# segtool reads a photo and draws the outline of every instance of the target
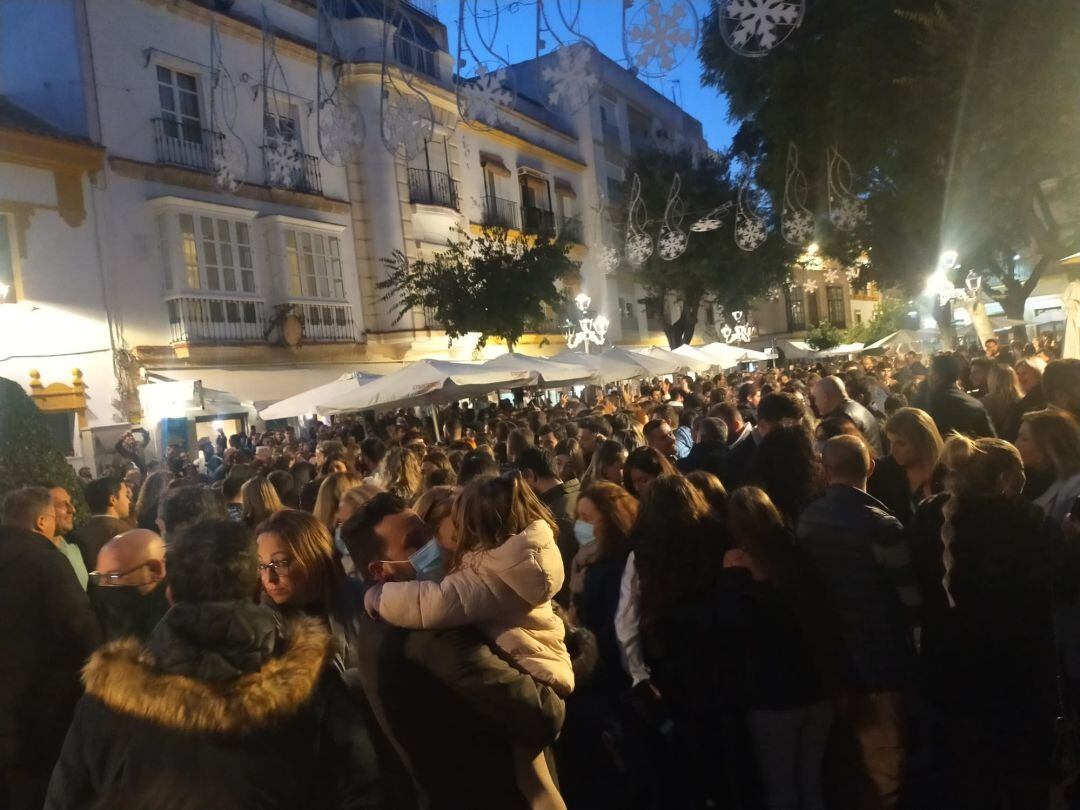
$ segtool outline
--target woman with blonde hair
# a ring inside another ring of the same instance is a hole
[[[1046,490],[1033,500],[1035,504],[1041,506],[1056,525],[1060,526],[1070,510],[1072,502],[1080,493],[1080,426],[1072,416],[1062,410],[1044,410],[1026,414],[1022,418],[1015,445],[1026,467],[1037,473],[1041,472],[1052,475],[1052,482]]]
[[[1013,409],[1023,396],[1016,371],[1010,366],[995,362],[990,365],[987,372],[987,394],[980,400],[990,416],[998,435],[1002,435],[1006,429],[1008,420]]]
[[[277,512],[284,508],[273,486],[266,477],[261,475],[251,478],[241,486],[242,512],[242,521],[252,529]]]
[[[882,503],[902,523],[907,525],[920,502],[943,488],[938,464],[943,445],[943,440],[932,418],[920,409],[907,407],[896,410],[886,423],[885,434],[889,443],[889,455],[877,460],[868,483],[867,492]]]
[[[404,447],[394,447],[389,450],[383,460],[377,480],[385,490],[397,495],[410,504],[414,501],[421,491],[423,480],[421,462],[416,453]]]
[[[313,512],[314,516],[329,532],[333,532],[339,522],[336,517],[340,504],[341,499],[347,491],[360,486],[364,483],[362,477],[355,473],[345,472],[336,472],[327,476],[320,485]]]
[[[346,574],[352,575],[354,571],[349,551],[341,537],[341,526],[377,494],[383,491],[380,486],[366,482],[346,490],[339,498],[336,510],[333,516],[333,527],[332,527],[334,546],[341,558],[341,564]]]
[[[1047,808],[1050,760],[1053,745],[1056,699],[1052,585],[1055,570],[1061,568],[1059,534],[1042,510],[1021,495],[1025,480],[1020,452],[1004,440],[953,435],[946,441],[942,455],[947,491],[921,504],[908,533],[924,599],[920,662],[924,696],[942,718],[952,760],[943,764],[953,780],[957,807]]]
[[[557,526],[555,519],[520,476],[501,477],[490,476],[473,479],[453,501],[452,520],[457,544],[450,556],[449,572],[439,581],[385,582],[368,590],[364,607],[392,625],[420,629],[445,628],[476,624],[515,666],[565,697],[574,689],[574,677],[562,620],[556,615],[552,599],[562,586],[564,575],[561,553],[555,541]],[[535,758],[521,750],[515,752],[519,785],[526,797],[546,807],[565,808],[542,754]]]
[[[431,487],[418,498],[413,508],[424,522],[431,536],[435,538],[442,549],[446,552],[453,553],[457,546],[452,516],[452,509],[456,491],[454,487],[447,485]]]

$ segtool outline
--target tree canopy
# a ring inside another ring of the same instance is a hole
[[[734,146],[758,156],[758,179],[778,207],[782,201],[788,143],[797,144],[811,187],[810,206],[818,216],[818,240],[827,252],[840,256],[857,241],[873,247],[873,277],[884,286],[899,282],[909,294],[919,292],[945,249],[959,252],[958,280],[971,268],[986,276],[984,287],[1016,318],[1045,268],[1076,248],[1066,212],[1075,189],[1080,137],[1080,7],[1074,0],[1048,0],[1035,4],[990,0],[903,0],[869,3],[862,0],[821,0],[810,5],[801,28],[765,57],[751,60],[734,54],[719,38],[714,9],[705,24],[701,52],[704,80],[728,96],[731,118],[740,124]],[[830,147],[836,147],[854,168],[853,187],[868,203],[868,220],[849,237],[828,225],[825,155]],[[1023,267],[1015,256],[1034,256]]]
[[[557,284],[578,272],[578,265],[568,257],[570,246],[549,239],[520,236],[512,239],[504,228],[491,228],[475,236],[459,229],[455,240],[433,258],[410,261],[400,250],[382,261],[390,270],[390,275],[377,286],[386,292],[381,300],[394,302],[397,323],[411,310],[420,309],[437,322],[452,340],[470,333],[479,333],[478,349],[492,337],[502,338],[511,350],[530,326],[546,320],[548,311],[558,311],[565,299]]]
[[[745,309],[753,298],[760,296],[786,276],[787,268],[796,251],[779,237],[770,212],[764,211],[770,226],[769,239],[754,252],[739,250],[733,239],[735,212],[733,206],[724,216],[721,228],[703,233],[690,233],[686,251],[675,260],[665,261],[656,250],[643,264],[634,268],[635,278],[646,291],[645,304],[652,314],[662,317],[671,349],[690,342],[695,332],[700,307],[703,302],[717,303],[729,310]],[[636,174],[641,180],[642,197],[650,222],[645,229],[654,240],[658,237],[674,175],[678,173],[681,180],[680,194],[685,213],[680,229],[687,231],[696,220],[725,203],[735,203],[737,195],[736,168],[728,156],[715,154],[696,161],[689,153],[656,151],[637,155],[625,172],[628,178]],[[671,302],[677,307],[678,317],[670,318],[667,306]],[[621,222],[626,222],[626,213],[623,209]]]

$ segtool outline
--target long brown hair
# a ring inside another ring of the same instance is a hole
[[[303,576],[312,586],[325,610],[330,611],[336,599],[344,572],[334,559],[333,541],[327,528],[311,514],[298,510],[282,509],[256,528],[256,536],[265,533],[276,533],[288,548],[293,564],[302,572]]]
[[[458,564],[463,554],[469,551],[495,548],[501,545],[510,537],[523,531],[534,522],[543,521],[549,526],[553,534],[557,535],[558,527],[553,515],[518,475],[505,477],[495,476],[483,476],[473,480],[460,492],[453,504],[452,518],[458,543],[454,564]]]
[[[606,481],[596,481],[583,492],[578,499],[587,498],[595,507],[602,517],[602,523],[596,527],[597,561],[624,558],[630,551],[629,536],[638,515],[639,507],[638,501],[623,488]]]
[[[633,483],[631,471],[636,469],[652,476],[678,475],[678,471],[670,461],[654,448],[649,445],[637,448],[629,454],[623,469],[624,487],[631,495],[640,499],[641,495],[637,490]]]
[[[242,519],[248,526],[252,528],[258,525],[278,511],[284,508],[273,486],[265,476],[255,476],[244,483],[241,488],[242,510]]]
[[[398,495],[409,503],[413,501],[419,493],[423,482],[421,467],[421,462],[416,453],[404,447],[394,447],[387,453],[382,462],[380,479],[382,484],[388,491]]]

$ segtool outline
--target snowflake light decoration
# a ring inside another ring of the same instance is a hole
[[[811,212],[802,210],[786,211],[782,217],[781,230],[784,239],[790,243],[798,245],[806,244],[813,237],[815,228],[814,218]]]
[[[857,197],[843,196],[834,197],[830,196],[830,220],[837,229],[844,231],[851,231],[858,227],[866,218],[867,214],[865,202]]]
[[[340,104],[334,104],[329,115],[322,118],[320,136],[320,147],[324,157],[333,165],[344,166],[348,160],[358,153],[364,141],[366,128],[363,116],[359,109],[346,109]]]
[[[633,263],[639,265],[643,263],[652,255],[654,248],[652,239],[647,233],[635,233],[628,236],[626,244],[626,254],[628,259]]]
[[[698,16],[692,4],[686,0],[654,0],[638,5],[636,11],[627,11],[634,6],[633,0],[624,0],[624,51],[633,68],[642,76],[653,78],[661,77],[676,67],[692,52],[696,51],[699,32]],[[627,14],[631,17],[628,25]]]
[[[267,178],[271,185],[292,186],[301,167],[301,158],[295,140],[290,137],[276,135],[267,138],[265,147]]]
[[[599,250],[598,263],[601,270],[606,274],[614,272],[617,268],[619,264],[619,257],[618,252],[615,248],[608,246],[604,246]]]
[[[383,132],[386,143],[401,150],[406,160],[412,159],[423,152],[427,141],[431,139],[434,129],[430,104],[418,95],[402,94],[384,104],[383,115]]]
[[[684,231],[670,228],[666,225],[661,227],[658,243],[658,251],[660,258],[669,261],[675,260],[685,252],[688,244],[688,235]]]
[[[245,162],[228,138],[222,138],[214,149],[213,156],[214,182],[217,189],[231,193],[237,191],[241,184],[241,179],[245,172]]]
[[[799,283],[793,276],[789,276],[784,283],[788,290],[793,291],[799,287]]]
[[[860,274],[860,269],[857,267],[850,267],[845,270],[845,275],[849,283],[853,283],[859,278]]]
[[[816,292],[819,285],[817,279],[807,279],[803,285],[803,289],[808,293],[812,294]]]
[[[830,267],[823,272],[823,280],[828,284],[834,284],[838,278],[838,272],[836,268]]]
[[[741,55],[751,57],[764,56],[788,38],[801,24],[805,10],[804,0],[721,0],[721,8],[717,16],[722,39],[732,50]]]
[[[557,51],[555,59],[541,70],[542,79],[548,84],[547,99],[548,104],[553,106],[557,105],[570,113],[577,112],[587,105],[599,85],[599,79],[591,67],[592,60],[590,50],[582,44],[563,46]]]
[[[736,214],[735,241],[738,247],[745,251],[754,251],[767,240],[767,232],[763,221],[759,218],[752,216],[740,211]]]
[[[506,69],[491,70],[480,64],[476,78],[463,82],[459,86],[460,101],[459,110],[464,118],[471,121],[486,123],[491,126],[497,125],[501,119],[503,108],[512,106],[515,97],[506,85]]]
[[[733,206],[733,204],[729,202],[721,206],[710,211],[696,221],[690,227],[690,231],[698,233],[707,232],[719,229],[723,224],[724,218]]]

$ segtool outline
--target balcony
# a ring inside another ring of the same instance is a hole
[[[308,301],[289,301],[303,321],[303,333],[305,342],[326,343],[341,343],[356,342],[357,338],[356,324],[353,317],[352,307],[343,303],[315,303]]]
[[[517,203],[511,200],[490,196],[485,196],[483,206],[483,217],[482,224],[491,227],[500,227],[510,229],[519,229],[518,220]]]
[[[256,299],[213,297],[209,294],[197,295],[175,295],[166,299],[172,343],[236,343],[259,342],[263,340],[267,324],[263,301]]]
[[[396,34],[393,41],[394,58],[398,64],[411,70],[435,79],[440,79],[439,61],[437,53],[422,47],[411,41]]]
[[[555,236],[555,218],[552,211],[531,206],[522,206],[522,232],[544,236]]]
[[[559,224],[558,233],[561,240],[578,244],[584,244],[582,222],[580,216],[568,217],[563,216],[559,218]]]
[[[411,203],[439,206],[459,211],[459,203],[458,184],[448,174],[422,169],[409,168],[408,172],[410,199]]]
[[[274,171],[271,165],[270,150],[264,145],[262,149],[265,176],[267,185],[272,187],[283,188],[305,193],[322,195],[322,191],[319,159],[315,156],[302,153],[298,153],[298,165],[286,176],[282,176]]]
[[[160,118],[152,119],[158,164],[178,166],[208,173],[214,172],[214,151],[224,142],[224,134],[215,131]]]

